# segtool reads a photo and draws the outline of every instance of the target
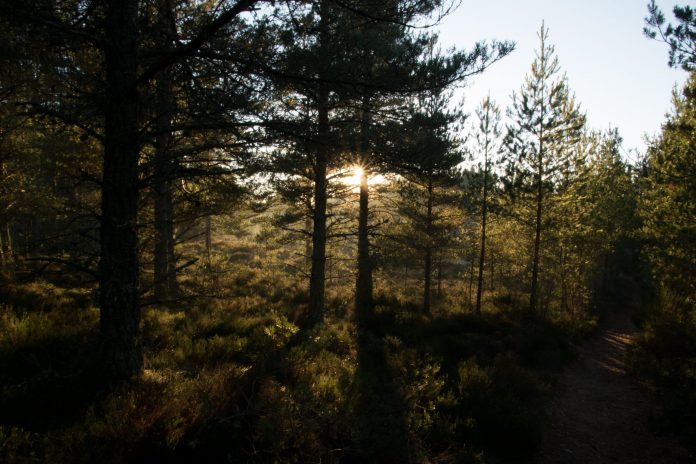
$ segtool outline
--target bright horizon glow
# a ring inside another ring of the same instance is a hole
[[[479,75],[469,79],[464,90],[459,90],[453,105],[461,106],[470,115],[469,122],[474,119],[473,113],[488,92],[501,108],[505,120],[505,109],[510,105],[512,92],[519,90],[534,58],[534,52],[539,46],[537,34],[543,20],[549,29],[549,40],[555,47],[562,73],[567,73],[570,88],[588,117],[588,128],[598,130],[617,128],[624,139],[623,155],[629,160],[637,161],[632,149],[643,152],[646,147],[643,137],[657,135],[671,106],[672,88],[681,87],[687,78],[687,72],[667,67],[668,45],[645,38],[642,32],[648,0],[587,0],[580,2],[549,0],[500,0],[495,2],[465,2],[436,28],[443,49],[453,47],[470,50],[476,41],[497,39],[515,41],[517,46],[514,52]],[[657,0],[658,5],[665,14],[667,21],[675,23],[671,10],[675,4],[690,4],[685,0]]]

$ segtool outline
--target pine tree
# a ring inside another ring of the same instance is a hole
[[[566,76],[557,77],[560,69],[553,45],[548,43],[548,29],[542,25],[538,34],[540,45],[530,71],[519,93],[513,93],[513,105],[508,110],[508,115],[512,121],[506,135],[506,144],[510,154],[514,159],[521,183],[533,195],[535,206],[534,230],[529,309],[531,313],[537,310],[538,288],[545,196],[553,190],[553,184],[569,163],[568,156],[569,151],[581,136],[585,123],[585,118],[568,89]]]
[[[663,126],[662,135],[649,146],[646,165],[647,171],[640,201],[640,214],[642,221],[642,234],[653,272],[660,288],[662,303],[666,308],[681,311],[685,314],[696,309],[696,286],[693,277],[696,273],[696,246],[693,239],[696,234],[696,131],[696,73],[692,73],[681,95],[674,94],[674,111]]]
[[[461,112],[446,110],[449,93],[435,91],[419,97],[415,102],[410,119],[403,129],[400,149],[394,151],[400,158],[399,174],[405,179],[397,188],[402,201],[398,213],[406,219],[408,231],[398,240],[421,252],[423,267],[423,289],[422,308],[425,313],[430,313],[431,305],[433,262],[438,252],[447,249],[455,235],[456,223],[453,218],[451,205],[456,203],[451,191],[457,180],[455,168],[462,160],[461,154],[458,150],[459,141],[453,134],[455,125],[463,120],[464,116]]]
[[[481,227],[480,248],[478,268],[478,275],[475,312],[480,315],[483,284],[483,276],[486,247],[486,232],[489,203],[488,195],[492,185],[491,170],[495,163],[501,143],[501,130],[500,126],[501,118],[500,109],[488,95],[476,111],[478,126],[474,134],[476,145],[473,149],[477,155],[483,157],[478,167],[482,177],[481,182]]]
[[[648,6],[648,16],[645,20],[646,24],[643,32],[647,37],[665,42],[669,45],[669,67],[681,66],[685,71],[692,71],[696,69],[696,13],[692,6],[674,6],[673,13],[679,24],[675,26],[670,23],[665,27],[665,17],[663,13],[658,7],[655,0],[651,0]]]

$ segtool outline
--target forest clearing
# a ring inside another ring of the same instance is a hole
[[[431,0],[106,0],[0,0],[0,463],[226,463],[683,463],[696,462],[696,20],[693,7],[676,5],[668,15],[652,0],[635,27],[644,42],[658,41],[669,66],[686,74],[657,135],[645,138],[645,150],[627,150],[619,128],[596,129],[574,93],[548,23],[538,24],[534,54],[505,107],[488,94],[470,114],[460,101],[474,78],[480,83],[519,46],[511,40],[485,40],[445,48],[434,28],[467,2]]]

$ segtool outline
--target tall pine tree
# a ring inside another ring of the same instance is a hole
[[[476,145],[474,149],[476,153],[480,158],[479,170],[481,174],[481,230],[476,301],[475,312],[480,315],[483,284],[483,274],[485,261],[487,217],[489,205],[489,192],[491,188],[491,170],[496,162],[501,144],[501,118],[500,109],[488,95],[476,111],[478,122],[477,129],[474,133]]]
[[[540,255],[543,228],[545,199],[546,195],[553,191],[554,182],[566,168],[569,162],[568,156],[572,147],[581,137],[585,124],[585,119],[569,90],[566,76],[559,76],[560,67],[554,48],[548,41],[548,29],[542,24],[538,34],[540,45],[530,71],[519,93],[513,93],[513,105],[508,110],[508,115],[511,120],[506,137],[506,145],[515,162],[521,184],[525,190],[532,194],[535,208],[534,227],[529,308],[530,312],[536,311],[538,303]]]

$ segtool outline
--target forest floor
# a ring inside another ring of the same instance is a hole
[[[550,419],[546,427],[536,462],[540,464],[576,463],[589,464],[602,463],[651,464],[679,464],[696,462],[696,457],[682,445],[676,436],[656,431],[652,420],[656,407],[643,385],[628,372],[628,355],[638,332],[631,318],[631,310],[637,290],[630,280],[622,290],[617,307],[605,314],[597,335],[579,347],[577,360],[566,369],[560,380],[560,390],[552,406]]]

